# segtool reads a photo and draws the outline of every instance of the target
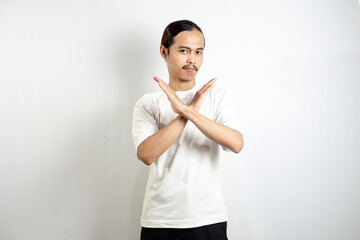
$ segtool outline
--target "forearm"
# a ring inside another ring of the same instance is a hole
[[[138,158],[142,161],[147,165],[149,165],[162,154],[177,140],[185,126],[188,120],[180,115],[178,115],[175,119],[166,126],[142,142],[139,146],[137,150]]]
[[[242,134],[235,130],[231,128],[211,120],[195,111],[192,107],[186,107],[182,113],[182,116],[194,123],[195,126],[206,136],[213,141],[219,144],[224,147],[229,149],[235,153],[240,152],[243,146],[243,138]]]

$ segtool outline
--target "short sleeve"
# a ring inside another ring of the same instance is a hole
[[[145,95],[137,101],[135,105],[133,111],[132,128],[133,142],[134,140],[135,150],[137,150],[138,146],[147,138],[155,133],[159,130],[157,122],[157,111],[152,98],[147,95]]]
[[[239,121],[236,115],[232,97],[229,92],[226,91],[220,88],[218,93],[216,93],[218,99],[217,100],[217,106],[215,116],[215,121],[226,126],[231,128],[239,132],[240,132],[240,126]],[[223,150],[230,152],[231,150],[224,147],[223,148],[222,146]]]

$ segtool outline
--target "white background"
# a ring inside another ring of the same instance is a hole
[[[0,0],[0,239],[5,240],[120,240],[137,240],[140,234],[140,216],[149,167],[137,160],[131,134],[132,109],[137,99],[147,92],[159,90],[151,76],[158,75],[167,81],[166,63],[160,57],[159,48],[162,32],[169,22],[181,19],[191,19],[202,28],[206,39],[205,60],[197,79],[202,84],[216,75],[219,79],[217,83],[232,92],[237,108],[237,113],[242,125],[245,144],[241,154],[224,153],[222,164],[224,194],[229,213],[228,236],[230,240],[360,240],[360,126],[360,6],[357,0],[280,1],[251,0],[203,1],[124,1],[114,0],[20,1]]]

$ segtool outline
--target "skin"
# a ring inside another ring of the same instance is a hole
[[[195,77],[198,72],[199,71],[203,61],[204,39],[202,33],[196,30],[190,31],[184,31],[175,36],[173,43],[170,47],[170,55],[168,50],[163,46],[160,47],[160,53],[163,58],[167,63],[169,75],[169,86],[175,91],[185,91],[191,89],[195,84]]]
[[[169,75],[169,85],[157,77],[153,77],[161,89],[165,92],[173,110],[178,116],[168,125],[149,137],[140,144],[137,150],[138,158],[147,165],[150,165],[172,145],[177,140],[188,121],[193,122],[196,127],[206,136],[213,141],[229,149],[235,153],[239,153],[243,147],[243,137],[241,133],[224,125],[218,123],[198,113],[199,110],[207,94],[213,87],[218,78],[214,78],[209,81],[200,89],[196,93],[192,101],[189,105],[184,104],[176,95],[176,91],[185,91],[191,89],[196,83],[195,77],[201,66],[203,60],[204,40],[202,33],[196,30],[180,32],[174,39],[174,43],[170,47],[170,52],[163,46],[160,47],[160,53],[163,58],[167,62]]]

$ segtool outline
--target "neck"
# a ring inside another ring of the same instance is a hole
[[[183,80],[178,79],[174,79],[170,77],[169,80],[169,86],[175,91],[185,91],[189,90],[194,87],[196,83],[195,79],[193,80],[181,81]]]

